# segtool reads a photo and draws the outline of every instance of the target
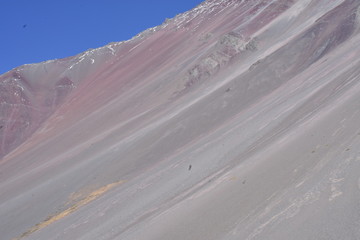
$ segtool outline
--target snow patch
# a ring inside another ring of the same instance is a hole
[[[336,184],[332,184],[331,187],[331,195],[329,199],[329,201],[333,201],[336,198],[342,195],[343,194],[342,191],[341,192]]]
[[[142,43],[142,42],[138,44],[134,46],[134,47],[129,50],[129,52],[131,52],[141,45]]]
[[[113,47],[109,45],[107,45],[106,48],[110,50],[112,55],[115,55],[115,51]]]

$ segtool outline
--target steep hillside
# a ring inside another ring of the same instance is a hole
[[[0,76],[0,157],[0,232],[3,239],[104,239],[170,240],[198,239],[360,239],[360,213],[358,205],[360,198],[360,48],[359,42],[360,0],[274,0],[270,1],[208,0],[193,9],[144,32],[125,42],[113,43],[69,58],[22,66]]]

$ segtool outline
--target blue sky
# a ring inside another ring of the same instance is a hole
[[[160,24],[167,18],[172,18],[177,14],[192,9],[204,0],[0,0],[0,7],[1,11],[0,18],[0,74],[7,72],[13,68],[24,64],[44,61],[57,58],[62,58],[75,55],[88,49],[100,47],[110,42],[115,42],[129,39],[138,33],[146,29]]]

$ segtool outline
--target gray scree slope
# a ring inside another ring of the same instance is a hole
[[[166,21],[162,25],[145,31],[125,42],[113,43],[69,58],[22,66],[0,76],[0,155],[0,238],[6,240],[61,240],[66,239],[93,240],[188,240],[343,239],[360,239],[360,0],[274,0],[268,1],[208,0],[191,10]]]

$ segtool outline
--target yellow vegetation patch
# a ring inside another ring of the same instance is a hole
[[[53,216],[50,216],[47,218],[42,222],[37,224],[24,233],[19,237],[12,239],[15,240],[19,240],[31,234],[32,233],[44,228],[53,223],[69,215],[77,210],[81,207],[93,201],[108,191],[116,186],[125,182],[126,181],[122,180],[117,182],[109,184],[98,189],[85,196],[76,202],[71,206],[65,210]],[[74,200],[74,196],[77,200],[83,194],[79,193],[73,193],[70,197],[70,199]]]
[[[229,179],[232,181],[238,180],[237,179],[237,177],[233,176]]]

